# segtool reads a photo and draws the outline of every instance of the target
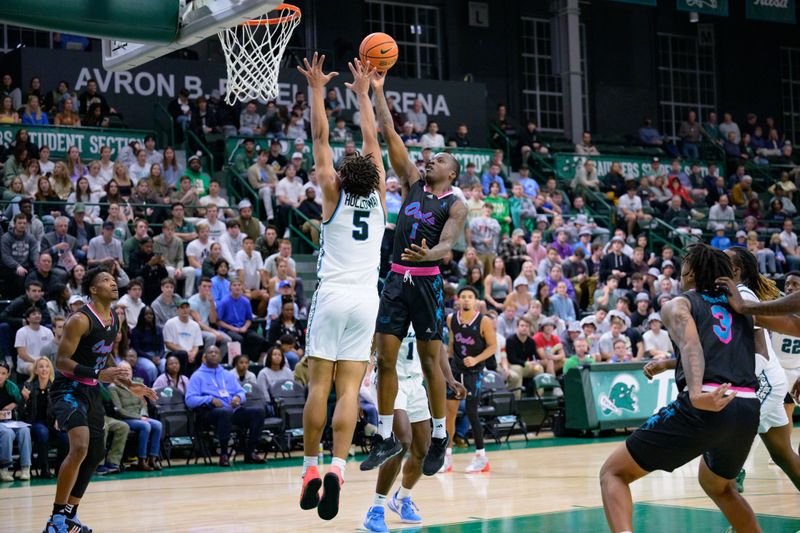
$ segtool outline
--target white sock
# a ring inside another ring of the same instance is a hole
[[[407,489],[401,485],[401,486],[397,493],[396,497],[398,500],[402,500],[407,497],[411,497],[411,489]]]
[[[446,437],[446,418],[433,418],[432,420],[433,424],[432,437],[435,438],[442,438]]]
[[[343,480],[346,464],[346,460],[341,458],[333,457],[331,462],[331,466],[334,467],[338,467],[340,471]]]
[[[446,450],[446,455],[452,455],[452,447],[448,447]]]
[[[305,474],[309,467],[318,467],[318,456],[303,456],[303,466],[302,475],[306,475]]]
[[[390,437],[392,433],[393,421],[393,415],[380,415],[379,413],[378,433],[384,440]]]
[[[373,507],[381,507],[385,506],[385,503],[387,499],[387,495],[382,495],[378,493],[375,493],[373,503]]]
[[[480,457],[484,457],[486,456],[485,449],[476,449],[476,455]]]

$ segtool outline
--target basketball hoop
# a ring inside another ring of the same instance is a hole
[[[301,17],[301,10],[296,6],[284,3],[268,14],[228,28],[218,33],[227,65],[227,89],[225,99],[228,104],[232,105],[237,101],[247,101],[256,99],[269,100],[275,99],[278,94],[278,78],[280,62],[293,31],[299,24]],[[270,13],[277,13],[270,18]]]

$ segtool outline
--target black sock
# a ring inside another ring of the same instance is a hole
[[[68,518],[73,518],[76,516],[77,512],[78,504],[67,504],[65,507],[65,514],[66,514]]]
[[[66,505],[63,505],[54,503],[52,515],[61,514],[66,516],[67,514],[66,509]]]

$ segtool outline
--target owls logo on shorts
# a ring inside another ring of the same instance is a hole
[[[762,371],[757,377],[758,381],[758,389],[756,395],[762,405],[766,399],[769,395],[772,392],[773,388],[766,375],[766,371]]]

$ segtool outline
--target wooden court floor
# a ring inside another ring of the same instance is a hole
[[[319,521],[315,511],[300,511],[297,501],[300,484],[300,460],[270,461],[266,467],[239,464],[223,471],[216,467],[175,466],[158,474],[130,474],[94,480],[80,508],[80,518],[97,532],[175,532],[214,533],[314,531],[349,532],[358,530],[374,493],[375,472],[361,473],[355,461],[348,464],[340,512],[332,522]],[[597,476],[601,464],[620,439],[605,440],[545,438],[489,447],[492,472],[485,474],[464,474],[471,455],[455,455],[455,473],[422,479],[413,493],[426,527],[406,528],[387,510],[387,525],[396,530],[457,533],[478,532],[550,532],[589,533],[607,531],[602,511]],[[670,474],[658,472],[633,485],[636,531],[722,533],[728,524],[696,483],[697,461]],[[777,467],[769,464],[765,447],[757,440],[746,465],[745,496],[759,515],[764,531],[772,533],[794,533],[800,530],[800,494]],[[54,487],[53,482],[17,482],[0,487],[0,532],[40,532],[51,509]],[[800,440],[800,429],[794,429],[794,448]]]

